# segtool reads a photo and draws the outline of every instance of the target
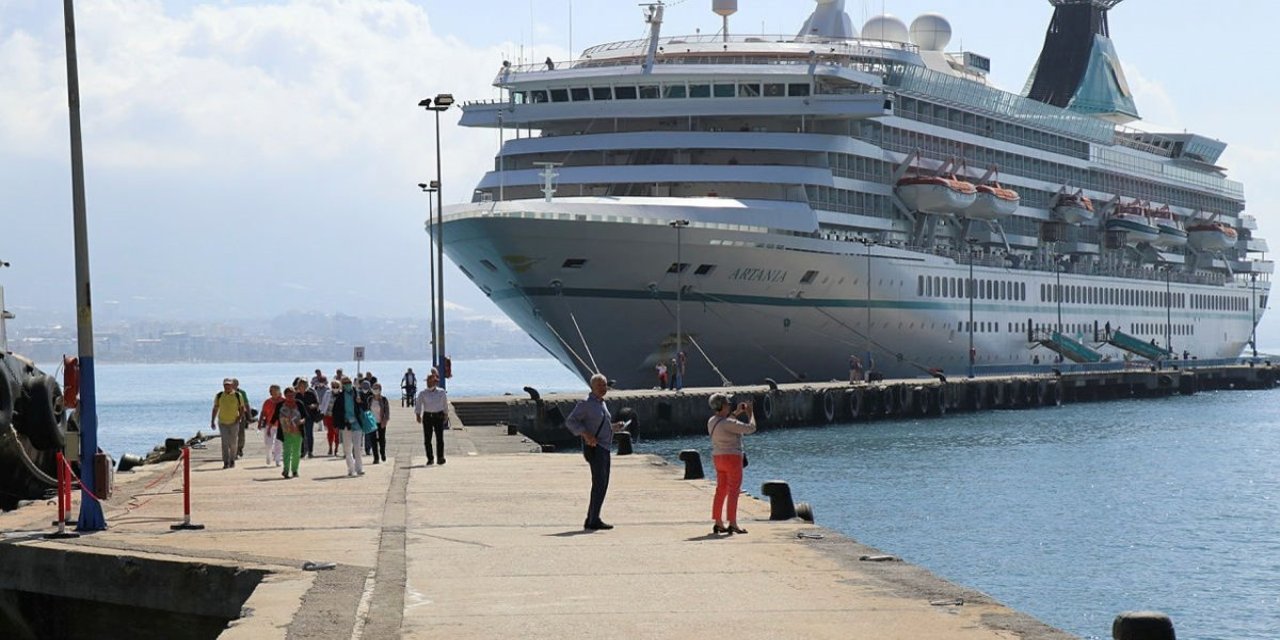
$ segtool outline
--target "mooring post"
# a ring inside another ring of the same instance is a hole
[[[1112,635],[1114,640],[1175,640],[1176,636],[1171,619],[1164,613],[1152,611],[1130,611],[1118,614],[1113,622]]]
[[[685,462],[685,471],[684,480],[690,480],[701,479],[705,478],[703,468],[700,457],[700,453],[696,450],[691,449],[687,449],[679,452],[678,459]]]

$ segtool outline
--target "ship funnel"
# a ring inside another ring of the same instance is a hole
[[[817,6],[812,14],[805,22],[797,36],[799,40],[809,39],[830,40],[849,40],[858,38],[858,34],[845,10],[845,0],[816,0]]]
[[[723,18],[723,26],[722,30],[724,41],[728,41],[728,17],[737,12],[738,8],[737,4],[737,0],[713,0],[713,12],[719,15]]]
[[[1138,119],[1138,111],[1109,33],[1108,12],[1123,0],[1048,0],[1056,8],[1046,35],[1044,46],[1027,86],[1026,95],[1032,99],[1056,106],[1122,123]]]

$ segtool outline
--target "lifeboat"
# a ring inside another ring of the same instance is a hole
[[[1238,238],[1238,234],[1236,230],[1228,225],[1215,221],[1205,221],[1186,226],[1186,231],[1191,245],[1198,250],[1207,251],[1221,251],[1234,247]]]
[[[897,194],[910,209],[926,213],[961,213],[973,205],[977,198],[977,189],[969,182],[952,177],[926,176],[908,176],[897,181],[896,190]]]
[[[1081,193],[1075,194],[1064,194],[1060,195],[1053,209],[1053,213],[1062,220],[1069,224],[1077,225],[1093,221],[1095,217],[1094,207],[1091,199]]]
[[[1118,206],[1113,214],[1104,222],[1104,228],[1109,231],[1125,232],[1127,244],[1148,243],[1154,243],[1160,236],[1160,229],[1148,216],[1148,209],[1137,203]]]
[[[1158,246],[1167,247],[1185,246],[1188,242],[1188,233],[1183,228],[1181,224],[1167,207],[1152,212],[1150,218],[1156,225],[1159,231],[1159,237],[1152,243]]]
[[[1020,195],[1016,191],[996,185],[992,186],[988,185],[979,185],[975,187],[977,193],[974,203],[963,211],[963,216],[973,219],[991,220],[1010,215],[1016,211],[1020,204]]]

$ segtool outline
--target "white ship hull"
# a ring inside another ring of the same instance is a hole
[[[962,291],[970,266],[949,258],[872,245],[870,249],[856,242],[765,235],[761,232],[694,227],[683,229],[679,251],[688,267],[680,279],[685,288],[679,310],[688,362],[687,385],[830,379],[846,379],[848,355],[870,353],[878,370],[887,376],[924,377],[931,368],[962,376],[967,370],[969,301]],[[598,369],[627,389],[655,386],[654,366],[675,356],[678,276],[668,270],[676,260],[676,231],[657,219],[645,223],[613,221],[627,218],[627,205],[602,205],[597,216],[551,212],[540,202],[538,217],[493,216],[492,210],[520,211],[521,202],[453,207],[445,226],[446,250],[503,311],[561,362],[585,376]],[[1244,349],[1250,335],[1249,314],[1156,305],[1154,299],[1165,292],[1166,282],[1060,274],[1064,303],[1053,302],[1054,273],[975,265],[974,280],[1004,288],[988,299],[985,291],[973,301],[977,366],[1030,365],[1037,356],[1046,364],[1053,355],[1029,342],[1027,328],[1056,326],[1060,312],[1063,332],[1090,342],[1105,325],[1164,343],[1166,318],[1171,319],[1174,351],[1186,349],[1199,358],[1235,357]],[[1145,305],[1087,304],[1085,287],[1145,291]],[[1171,293],[1222,295],[1223,287],[1172,283]],[[667,220],[689,216],[690,209],[673,205]],[[1102,348],[1118,361],[1124,354]],[[495,267],[476,269],[483,259]],[[566,260],[582,261],[566,269]]]

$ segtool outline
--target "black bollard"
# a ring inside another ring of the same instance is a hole
[[[769,497],[771,509],[770,520],[787,520],[798,517],[788,482],[776,480],[763,483],[762,488],[762,494]]]
[[[803,520],[810,523],[814,523],[814,516],[811,504],[806,502],[801,502],[796,504],[796,508],[797,516]]]
[[[686,449],[679,453],[678,458],[685,462],[685,480],[705,479],[703,468],[700,457],[700,453],[696,450],[690,449]]]
[[[1161,612],[1149,611],[1132,611],[1119,613],[1113,622],[1112,631],[1113,640],[1176,640],[1176,635],[1170,618]]]
[[[617,442],[617,455],[621,456],[634,454],[633,453],[631,434],[626,432],[619,432],[614,434],[614,438]]]
[[[129,454],[127,453],[122,455],[117,467],[117,471],[122,472],[129,471],[133,468],[144,464],[143,458],[134,454]]]

